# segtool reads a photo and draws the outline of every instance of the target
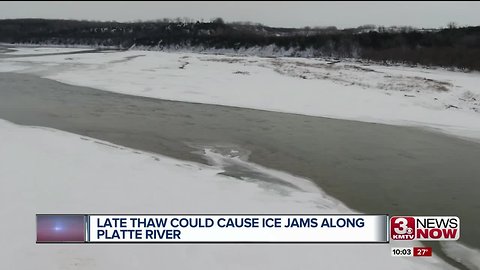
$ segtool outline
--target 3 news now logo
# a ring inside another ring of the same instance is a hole
[[[455,216],[395,216],[390,218],[390,236],[391,240],[458,240],[460,236],[460,219]]]

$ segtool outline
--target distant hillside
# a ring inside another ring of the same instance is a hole
[[[180,22],[162,21],[126,23],[64,20],[26,19],[13,19],[9,20],[0,20],[0,42],[15,43],[108,46],[127,48],[134,46],[142,48],[162,50],[189,49],[209,51],[258,52],[264,50],[262,55],[318,57],[359,58],[377,61],[399,62],[409,64],[417,64],[480,70],[480,27],[451,28],[432,30],[405,28],[384,28],[372,26],[363,26],[356,28],[339,30],[334,27],[318,28],[274,28],[256,24],[224,23],[220,18],[210,22]]]

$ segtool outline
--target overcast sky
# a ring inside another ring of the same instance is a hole
[[[209,20],[215,17],[222,17],[226,21],[250,21],[272,26],[294,27],[313,26],[328,26],[333,25],[340,28],[351,27],[367,24],[372,24],[389,26],[394,25],[408,25],[418,27],[442,27],[451,22],[455,22],[461,25],[480,25],[480,2],[286,2],[282,1],[262,2],[125,2],[14,2],[2,2],[0,4],[0,18],[49,18],[128,21],[166,18],[187,17],[197,20]]]

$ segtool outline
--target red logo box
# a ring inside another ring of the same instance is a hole
[[[411,216],[399,216],[397,217],[392,217],[390,220],[390,235],[392,240],[414,240],[415,238],[415,218]]]

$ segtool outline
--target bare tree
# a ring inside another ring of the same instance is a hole
[[[447,25],[448,28],[451,29],[456,29],[458,26],[456,22],[449,22]]]

